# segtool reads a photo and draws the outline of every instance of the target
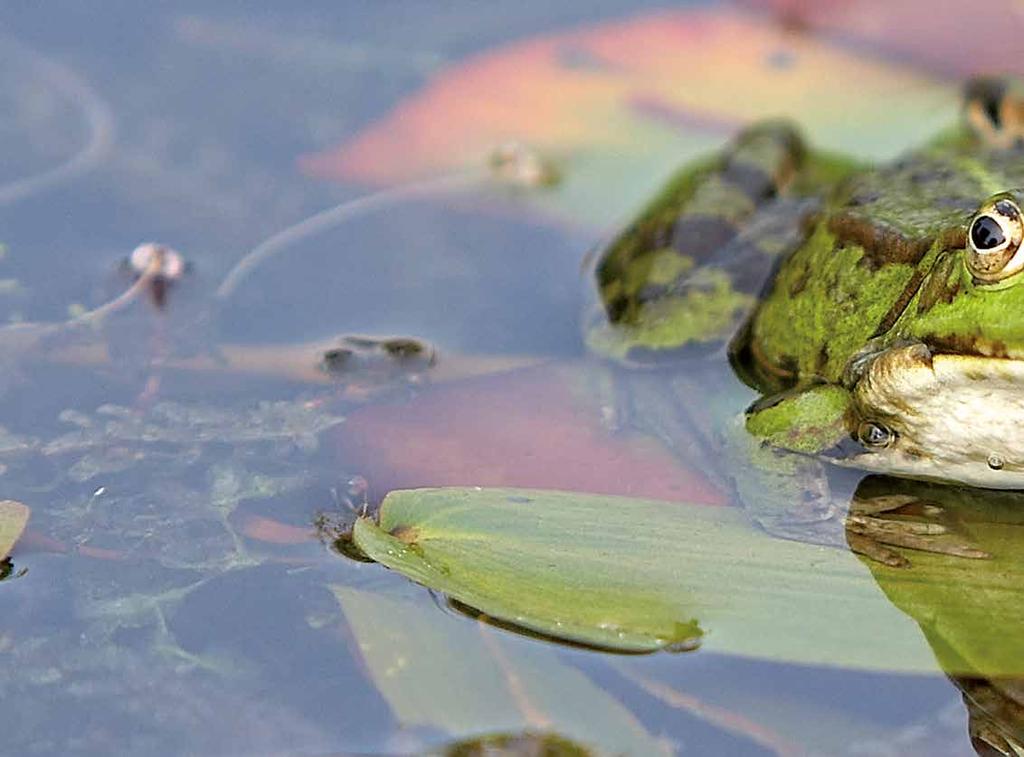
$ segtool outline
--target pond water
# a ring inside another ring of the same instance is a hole
[[[345,520],[392,488],[441,485],[524,486],[662,498],[672,485],[689,501],[721,504],[722,494],[691,471],[676,473],[598,436],[598,423],[580,416],[565,376],[586,362],[580,334],[583,259],[617,218],[642,201],[669,167],[663,152],[643,156],[618,183],[593,182],[570,202],[538,208],[529,193],[473,184],[471,191],[420,193],[291,241],[218,300],[216,288],[244,254],[310,215],[372,191],[371,181],[305,174],[298,159],[348,143],[454,67],[503,44],[640,16],[665,4],[618,0],[507,3],[378,1],[373,3],[312,2],[288,11],[280,3],[105,3],[102,11],[76,2],[14,3],[0,10],[0,321],[57,324],[79,316],[78,328],[59,327],[0,347],[0,495],[31,507],[29,526],[12,553],[14,575],[0,584],[0,751],[15,754],[419,754],[490,734],[559,734],[599,753],[777,754],[971,754],[964,700],[914,626],[898,613],[927,663],[899,669],[717,651],[623,655],[569,645],[477,620],[398,573],[339,555],[322,524]],[[435,343],[456,377],[430,387],[392,375],[333,385],[316,367],[314,343],[343,334],[408,335]],[[172,246],[186,257],[190,268],[157,309],[145,293],[95,328],[85,315],[133,285],[123,261],[135,246],[150,240]],[[462,114],[439,106],[430,137],[442,145]],[[954,107],[942,100],[927,116],[940,123]],[[525,738],[508,753],[540,754]],[[885,648],[887,627],[864,646]],[[505,359],[524,368],[508,372],[493,367]],[[545,753],[573,754],[567,742]],[[580,211],[600,194],[600,210]]]

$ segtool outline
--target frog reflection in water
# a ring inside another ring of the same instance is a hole
[[[968,720],[968,732],[978,754],[1023,755],[1024,747],[1024,636],[1020,631],[1022,605],[1019,600],[1024,554],[1024,513],[1018,492],[987,490],[883,476],[869,475],[859,482],[855,498],[869,500],[882,497],[938,503],[943,509],[943,518],[971,536],[975,542],[992,553],[993,561],[968,561],[919,556],[911,571],[892,569],[868,558],[863,561],[890,602],[920,626],[921,637],[930,645],[939,667],[961,692]],[[901,742],[901,753],[924,754],[936,752],[932,729],[914,728],[904,733],[912,743]],[[948,723],[934,722],[939,732],[949,734]]]
[[[828,544],[844,544],[843,503],[830,491],[826,463],[915,478],[936,479],[998,489],[1024,489],[1024,220],[1024,91],[1007,79],[976,79],[966,86],[962,123],[925,146],[883,166],[866,168],[835,156],[808,151],[792,125],[772,121],[750,126],[720,153],[679,172],[641,214],[597,254],[594,271],[599,301],[587,319],[587,347],[612,361],[618,397],[629,396],[630,421],[667,435],[658,411],[644,411],[644,399],[625,389],[652,385],[635,376],[664,374],[725,344],[736,373],[760,395],[737,424],[735,405],[708,426],[725,445],[730,477],[742,502],[767,531],[782,537]],[[984,557],[967,545],[932,537],[942,527],[895,517],[887,502],[867,504],[848,518],[850,547],[892,565],[906,562],[890,545]]]

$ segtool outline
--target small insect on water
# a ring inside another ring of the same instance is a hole
[[[125,270],[137,281],[148,274],[149,278],[147,289],[152,303],[160,310],[164,307],[169,290],[188,273],[190,267],[181,254],[172,248],[156,243],[145,243],[137,246],[124,263]]]

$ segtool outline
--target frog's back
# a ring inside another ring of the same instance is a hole
[[[628,363],[652,364],[670,362],[699,348],[722,343],[747,313],[776,252],[795,246],[801,225],[817,202],[804,197],[782,197],[802,169],[805,149],[796,129],[784,122],[764,122],[742,132],[724,151],[679,172],[649,205],[597,254],[594,275],[599,302],[587,324],[587,344],[598,353]]]

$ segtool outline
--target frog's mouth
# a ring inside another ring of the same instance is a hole
[[[958,354],[934,353],[919,344],[887,351],[874,359],[853,391],[853,411],[859,424],[876,424],[888,433],[876,447],[864,446],[859,453],[847,457],[841,464],[912,477],[951,481],[990,488],[1024,489],[1024,360],[978,354]]]
[[[929,353],[934,357],[942,356],[953,357],[960,356],[973,359],[1016,360],[1024,360],[1024,345],[1019,344],[1015,345],[1008,344],[1004,341],[977,336],[961,335],[949,335],[941,337],[929,336],[926,340]]]

